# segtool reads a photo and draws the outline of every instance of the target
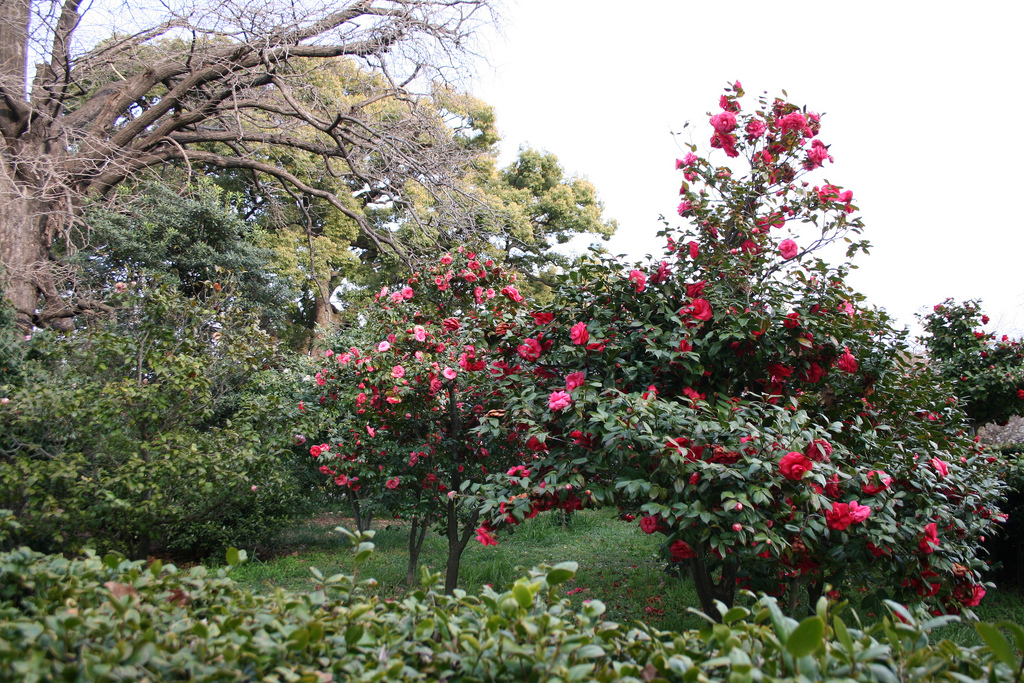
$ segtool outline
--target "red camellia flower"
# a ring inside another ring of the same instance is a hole
[[[815,439],[805,448],[804,455],[813,461],[818,462],[829,462],[833,449],[832,445],[828,442],[822,439]]]
[[[971,584],[969,588],[965,586],[957,586],[954,590],[954,596],[960,602],[966,606],[978,606],[986,593],[984,587],[979,584]]]
[[[779,466],[780,471],[786,479],[797,481],[813,468],[813,462],[801,453],[793,451],[788,453],[780,459]]]
[[[773,362],[767,366],[767,370],[773,381],[783,381],[788,378],[793,374],[793,369],[787,366],[777,362]]]
[[[656,516],[648,516],[646,515],[640,519],[640,526],[645,533],[650,534],[659,530],[660,526],[660,518]]]
[[[939,547],[939,542],[937,532],[937,526],[935,522],[927,524],[924,528],[924,535],[919,544],[919,549],[922,553],[927,554],[933,553],[935,548]]]
[[[711,319],[713,315],[711,305],[707,300],[700,298],[693,300],[690,309],[690,315],[694,318],[698,320],[706,321]]]
[[[698,281],[698,282],[686,285],[687,296],[691,298],[697,298],[702,294],[706,286],[706,281]]]
[[[553,412],[561,411],[568,407],[572,402],[571,396],[564,391],[555,391],[550,394],[549,399],[549,409]]]
[[[501,289],[501,293],[503,294],[516,303],[520,303],[524,301],[524,299],[522,296],[514,286],[509,285]]]
[[[683,353],[691,352],[693,348],[692,343],[691,343],[686,339],[681,339],[678,345],[678,350]]]
[[[838,365],[840,369],[848,373],[856,373],[859,367],[856,359],[845,346],[843,355],[839,358]]]
[[[851,501],[848,505],[848,509],[852,523],[859,523],[865,521],[870,516],[871,510],[870,506],[862,505],[855,501]]]
[[[826,512],[826,522],[829,528],[839,531],[845,530],[853,521],[848,504],[839,502],[833,502],[832,508]]]
[[[485,546],[493,545],[497,546],[497,541],[494,537],[485,523],[485,525],[483,525],[476,530],[476,540]]]
[[[802,131],[809,125],[806,118],[801,112],[793,112],[779,119],[778,124],[783,134],[790,131]]]
[[[792,239],[785,239],[779,245],[779,249],[780,253],[784,259],[788,260],[796,257],[799,252],[799,247]]]
[[[673,562],[679,562],[686,559],[696,558],[696,554],[689,544],[681,540],[675,540],[670,546],[671,557]]]
[[[454,317],[450,317],[442,320],[442,325],[446,330],[450,331],[454,331],[460,329],[460,321]]]
[[[586,324],[582,322],[577,322],[570,330],[570,337],[573,343],[577,345],[585,345],[589,340],[589,332]]]
[[[650,279],[650,284],[655,285],[660,284],[668,279],[670,272],[668,264],[666,261],[661,261],[655,274]]]
[[[861,488],[866,495],[875,495],[880,492],[889,488],[892,481],[892,477],[882,470],[872,470],[867,473],[868,482]]]
[[[315,445],[310,447],[310,455],[315,458],[319,457],[323,450],[320,445]]]
[[[385,485],[387,489],[392,490],[396,489],[399,485],[400,482],[398,477],[392,477],[386,481]]]
[[[691,258],[696,259],[699,254],[699,244],[695,241],[691,241],[688,243],[689,253]]]
[[[535,312],[531,314],[533,318],[536,325],[541,326],[549,323],[553,321],[554,317],[553,313],[547,312]]]
[[[570,392],[584,384],[585,378],[585,373],[581,371],[570,373],[566,376],[566,390]]]
[[[815,362],[811,362],[807,369],[803,370],[799,376],[799,379],[806,382],[815,383],[821,380],[824,375],[824,370]]]
[[[1017,390],[1017,394],[1018,398],[1024,400],[1024,389]]]
[[[630,272],[628,279],[634,284],[635,291],[639,293],[643,292],[646,286],[646,276],[640,271],[635,269]]]
[[[542,347],[540,342],[533,338],[528,338],[517,348],[517,352],[523,359],[531,362],[538,359],[542,352]]]

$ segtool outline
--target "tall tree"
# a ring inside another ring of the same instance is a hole
[[[240,169],[277,181],[294,192],[321,199],[353,221],[377,249],[404,252],[389,230],[369,220],[344,197],[298,176],[265,149],[294,150],[321,160],[328,175],[348,179],[347,189],[357,188],[365,204],[404,204],[413,183],[417,191],[440,197],[454,192],[450,177],[473,152],[453,138],[450,127],[439,126],[434,111],[423,111],[415,87],[432,81],[459,58],[473,30],[489,18],[490,0],[335,0],[325,5],[269,2],[258,7],[232,0],[201,7],[171,8],[151,25],[83,49],[81,0],[1,0],[0,7],[0,259],[5,269],[4,294],[15,305],[20,323],[70,328],[71,318],[91,305],[64,297],[49,249],[73,229],[89,196],[105,196],[124,181],[168,162],[181,162],[188,168]],[[374,75],[374,87],[340,105],[332,98],[322,98],[316,85],[318,69],[341,58]],[[389,116],[374,116],[373,109],[386,101],[391,106]],[[30,83],[27,69],[29,55],[40,56]]]

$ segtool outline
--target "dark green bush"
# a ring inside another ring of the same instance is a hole
[[[8,402],[0,406],[0,507],[13,509],[23,527],[11,541],[48,552],[72,552],[88,547],[101,551],[112,549],[140,558],[160,550],[200,557],[232,545],[250,545],[269,540],[280,524],[301,510],[302,491],[294,477],[286,400],[280,395],[260,391],[276,372],[277,350],[252,315],[241,309],[226,285],[203,299],[186,298],[166,284],[138,285],[115,296],[117,318],[67,336],[33,340],[33,353],[40,357],[24,370],[32,379],[9,389]]]
[[[978,625],[987,647],[964,648],[947,641],[931,644],[927,632],[956,618],[948,616],[919,622],[894,602],[889,605],[893,616],[865,629],[845,625],[825,598],[819,602],[816,614],[798,622],[783,615],[772,598],[761,598],[750,611],[739,606],[723,613],[721,623],[679,634],[603,621],[604,604],[594,599],[575,612],[559,594],[559,585],[574,577],[574,562],[534,570],[501,592],[487,588],[477,597],[458,591],[448,597],[435,590],[439,575],[424,575],[424,585],[398,602],[363,596],[360,589],[374,580],[341,575],[326,578],[311,569],[318,586],[311,592],[256,595],[238,588],[225,568],[212,573],[199,566],[186,573],[158,563],[149,566],[112,556],[69,560],[22,549],[0,555],[0,681],[245,680],[326,682],[339,680],[560,681],[799,681],[834,679],[866,681],[1013,680],[1019,673],[1012,646],[994,626]],[[371,534],[353,536],[358,558],[372,552]],[[1024,642],[1024,629],[1004,624],[1020,648]],[[243,559],[231,549],[229,564]]]

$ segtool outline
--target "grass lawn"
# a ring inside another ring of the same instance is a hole
[[[541,515],[499,535],[499,546],[485,547],[471,540],[462,558],[459,587],[474,593],[487,582],[499,589],[514,580],[530,567],[570,560],[580,563],[576,578],[564,587],[576,608],[586,599],[598,598],[607,605],[606,619],[627,623],[638,619],[658,629],[678,631],[699,627],[704,621],[686,610],[699,604],[691,579],[680,580],[667,574],[659,553],[660,534],[644,535],[636,525],[618,521],[610,510],[586,510],[572,514],[564,525],[559,513]],[[248,562],[231,573],[233,578],[255,592],[281,588],[310,591],[316,585],[308,569],[313,565],[325,575],[352,572],[352,553],[347,540],[332,530],[339,525],[351,527],[351,521],[340,514],[326,513],[290,529],[278,540],[279,548],[273,556],[262,557],[252,552]],[[374,520],[376,552],[359,569],[360,577],[378,579],[378,594],[386,598],[403,597],[409,527],[403,523]],[[991,589],[976,612],[983,621],[1011,620],[1024,625],[1024,596],[1017,590]],[[446,540],[428,533],[420,560],[431,572],[443,572],[446,558]],[[971,623],[951,624],[934,635],[938,638],[949,638],[967,646],[982,644]],[[872,618],[860,613],[865,623]]]

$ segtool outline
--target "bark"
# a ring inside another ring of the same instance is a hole
[[[704,545],[699,545],[697,549],[697,557],[690,561],[690,566],[696,589],[703,613],[717,621],[721,621],[721,616],[716,605],[716,601],[723,603],[728,609],[734,605],[735,589],[735,582],[738,566],[735,559],[730,558],[723,562],[707,563]],[[721,576],[716,583],[712,574],[717,565],[721,567]]]
[[[259,14],[235,0],[214,3],[188,16],[170,14],[134,35],[116,36],[84,52],[72,53],[81,0],[66,0],[58,8],[29,0],[0,0],[0,259],[6,267],[2,290],[19,311],[19,323],[70,328],[72,317],[89,308],[78,301],[65,302],[55,281],[51,245],[76,225],[88,200],[105,197],[119,184],[150,168],[177,161],[196,168],[246,169],[300,194],[318,198],[355,221],[376,247],[410,259],[390,231],[377,229],[364,213],[366,204],[411,205],[403,190],[410,177],[439,202],[458,195],[458,174],[479,154],[456,141],[426,97],[409,90],[416,76],[428,83],[444,63],[405,59],[412,55],[431,55],[444,62],[464,50],[465,40],[489,8],[489,0],[332,0],[304,15],[284,1],[262,5]],[[355,81],[352,94],[337,95],[320,88],[318,70],[336,58],[352,60],[334,76]],[[306,159],[321,159],[327,171],[288,172],[288,157],[301,169]],[[27,81],[26,62],[30,40],[40,60],[30,87]],[[332,320],[327,294],[318,302],[317,321],[326,327]],[[361,207],[344,197],[359,187]]]
[[[416,516],[412,518],[412,523],[408,547],[408,562],[407,569],[406,584],[410,589],[415,585],[417,568],[419,564],[419,559],[424,541],[426,532],[429,525],[427,521]]]
[[[461,557],[469,541],[473,536],[479,517],[479,511],[475,510],[460,534],[460,525],[455,500],[449,500],[447,511],[447,518],[448,556],[446,564],[445,583],[445,593],[451,595],[457,586]]]

